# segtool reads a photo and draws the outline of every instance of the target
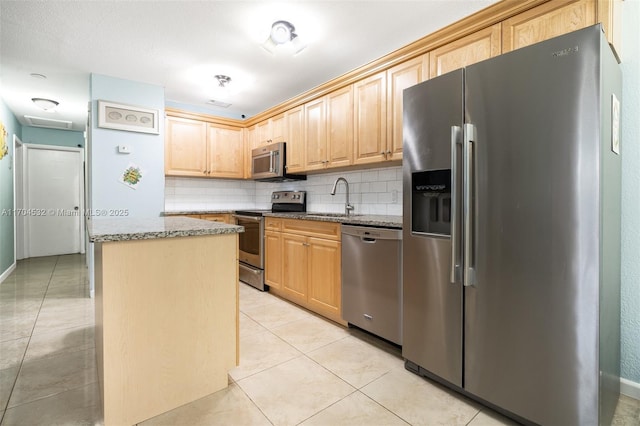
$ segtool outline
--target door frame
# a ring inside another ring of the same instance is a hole
[[[22,143],[22,160],[16,166],[16,174],[20,174],[22,182],[21,188],[17,188],[14,193],[17,200],[21,200],[21,206],[16,205],[16,209],[29,209],[28,202],[29,181],[28,176],[28,162],[29,157],[28,152],[35,149],[39,150],[60,151],[75,152],[79,153],[80,159],[78,166],[79,182],[77,190],[79,194],[80,206],[79,235],[80,241],[79,240],[80,253],[85,253],[85,223],[86,219],[85,214],[85,187],[84,164],[85,160],[83,148],[70,147]],[[21,238],[23,249],[22,258],[30,258],[29,231],[29,216],[25,215],[23,221],[18,222],[19,226],[17,230],[17,238]]]

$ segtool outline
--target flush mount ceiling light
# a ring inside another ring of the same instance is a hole
[[[225,75],[215,75],[214,78],[216,78],[218,81],[219,87],[222,88],[227,88],[227,85],[231,82],[231,78]]]
[[[43,98],[32,98],[31,100],[39,107],[45,111],[50,112],[54,112],[54,110],[59,104],[57,101],[49,99]]]
[[[265,50],[274,55],[277,47],[290,43],[293,48],[294,55],[296,55],[306,48],[305,44],[301,42],[300,37],[295,32],[295,27],[290,22],[281,20],[273,23],[270,34],[266,41],[261,45]]]

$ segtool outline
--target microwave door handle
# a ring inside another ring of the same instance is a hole
[[[275,152],[271,150],[269,155],[270,157],[270,165],[269,172],[271,173],[275,173]]]

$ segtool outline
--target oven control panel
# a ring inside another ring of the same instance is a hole
[[[271,200],[272,204],[306,204],[306,191],[277,191],[272,193]]]

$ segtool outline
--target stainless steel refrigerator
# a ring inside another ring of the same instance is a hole
[[[493,58],[421,83],[404,91],[403,208],[403,353],[406,369],[437,380],[521,421],[549,425],[586,425],[610,422],[619,395],[620,309],[620,196],[621,166],[619,138],[621,75],[617,61],[603,35],[600,24]]]

